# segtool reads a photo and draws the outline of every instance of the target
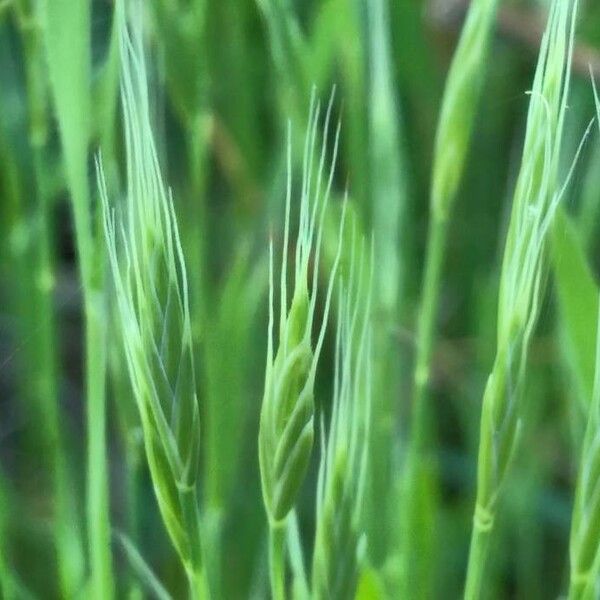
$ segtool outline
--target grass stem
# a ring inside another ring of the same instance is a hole
[[[412,443],[418,448],[422,447],[425,433],[424,415],[426,394],[430,379],[430,369],[436,319],[438,311],[441,282],[441,275],[446,249],[447,230],[448,220],[445,215],[432,218],[429,228],[427,252],[423,280],[423,290],[418,323],[417,344],[417,354],[414,375],[414,395],[412,419]]]
[[[40,325],[35,329],[36,341],[33,352],[34,375],[31,387],[31,401],[39,404],[40,434],[45,460],[45,467],[50,475],[54,497],[54,536],[61,593],[66,597],[74,596],[83,582],[84,562],[82,556],[82,543],[77,521],[74,498],[71,494],[72,484],[65,440],[66,432],[61,422],[59,399],[59,367],[55,351],[57,340],[57,327],[53,301],[55,286],[54,259],[51,216],[51,200],[46,183],[44,169],[44,158],[48,135],[48,100],[43,74],[45,66],[42,41],[39,28],[24,28],[21,29],[25,58],[25,70],[30,117],[29,130],[29,140],[32,151],[33,169],[36,193],[36,216],[37,234],[33,241],[33,266],[32,297],[35,308],[33,317]]]
[[[271,524],[269,530],[269,546],[270,580],[272,595],[273,600],[285,600],[285,533],[286,529],[285,522]]]
[[[433,499],[430,478],[435,475],[431,470],[431,459],[425,455],[429,446],[428,439],[431,435],[429,409],[426,396],[430,378],[430,369],[436,320],[439,302],[442,270],[446,249],[447,227],[447,218],[443,215],[430,221],[427,251],[418,324],[416,363],[414,373],[414,392],[409,443],[406,456],[404,481],[405,487],[403,495],[402,514],[404,573],[404,592],[407,593],[431,574],[423,573],[420,564],[427,570],[427,565],[422,562],[431,554],[431,534],[423,530],[432,527],[431,519],[436,515],[429,515],[426,522],[420,517],[428,511],[421,510],[424,492],[430,503]]]
[[[88,539],[91,568],[91,596],[103,600],[112,598],[114,592],[111,554],[108,480],[105,431],[106,421],[105,377],[106,373],[106,318],[104,302],[103,254],[95,238],[95,216],[93,212],[88,177],[88,147],[91,135],[92,100],[91,95],[91,4],[90,0],[73,3],[67,0],[56,0],[43,4],[42,12],[49,78],[58,121],[67,182],[70,194],[75,230],[75,239],[83,296],[85,327],[85,366],[87,413],[87,515]]]
[[[467,573],[467,577],[464,596],[465,600],[475,600],[481,597],[483,578],[485,571],[486,560],[488,555],[488,549],[491,538],[492,527],[483,526],[478,520],[474,520],[474,524],[472,530]]]
[[[86,349],[87,419],[88,448],[87,455],[88,464],[87,491],[87,517],[89,532],[89,549],[92,577],[92,587],[96,598],[112,598],[113,590],[110,535],[107,461],[106,452],[106,411],[105,392],[106,342],[105,338],[106,326],[102,292],[88,289],[85,294]]]

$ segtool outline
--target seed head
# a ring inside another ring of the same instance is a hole
[[[140,27],[134,24],[131,38],[125,20],[122,5],[117,16],[120,20],[121,88],[127,163],[127,188],[123,210],[116,211],[110,205],[101,157],[95,161],[103,210],[105,236],[113,278],[117,308],[129,375],[142,426],[147,457],[158,503],[169,534],[184,563],[188,563],[194,546],[181,502],[181,496],[194,491],[198,469],[200,442],[200,422],[194,370],[186,269],[171,194],[163,182],[150,123],[147,78]]]
[[[334,391],[331,420],[326,442],[324,422],[321,427],[321,457],[318,480],[316,513],[317,521],[312,576],[312,589],[316,598],[351,598],[355,595],[362,547],[365,540],[362,529],[363,500],[366,476],[371,413],[371,333],[370,318],[371,296],[371,275],[364,276],[364,259],[362,250],[359,257],[359,272],[356,278],[354,256],[351,260],[350,274],[346,285],[340,289],[336,346]],[[372,258],[368,272],[372,273]]]
[[[312,449],[314,434],[314,383],[317,365],[323,342],[333,288],[341,252],[342,233],[345,217],[345,203],[341,222],[337,252],[330,274],[325,299],[325,304],[316,345],[311,342],[318,287],[320,251],[324,217],[330,195],[341,127],[337,126],[327,181],[325,181],[326,143],[331,117],[334,96],[333,92],[325,116],[324,139],[318,159],[317,176],[313,179],[313,162],[317,161],[315,150],[320,109],[313,91],[304,148],[298,241],[296,246],[293,293],[289,310],[287,303],[287,265],[292,188],[291,181],[291,133],[288,128],[288,178],[286,200],[283,253],[280,283],[279,345],[275,354],[273,348],[274,295],[272,242],[270,249],[270,309],[265,387],[262,405],[259,436],[259,454],[264,501],[269,518],[274,523],[284,520],[292,507],[305,475]]]

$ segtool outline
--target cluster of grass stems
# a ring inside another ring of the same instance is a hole
[[[290,2],[262,0],[236,14],[232,0],[223,9],[202,1],[115,1],[100,52],[93,42],[93,2],[7,0],[0,3],[1,31],[19,35],[24,69],[26,152],[6,146],[7,119],[0,122],[1,188],[6,204],[7,272],[24,274],[8,295],[26,331],[23,377],[17,391],[36,432],[28,442],[49,481],[52,567],[31,577],[21,568],[11,523],[20,512],[11,468],[4,464],[0,480],[0,586],[3,599],[36,597],[43,585],[59,598],[159,597],[224,598],[430,598],[444,593],[442,573],[453,569],[459,593],[469,600],[502,594],[502,559],[495,559],[510,529],[498,523],[512,493],[525,438],[537,426],[531,357],[550,275],[554,271],[558,313],[555,336],[566,346],[560,364],[574,383],[568,397],[573,415],[573,504],[563,585],[570,599],[593,599],[600,593],[600,324],[598,291],[585,257],[594,228],[585,222],[578,230],[563,206],[595,125],[592,121],[578,138],[567,128],[579,0],[552,0],[528,97],[528,108],[490,305],[494,326],[483,332],[486,382],[476,379],[477,413],[468,462],[474,481],[462,491],[471,521],[459,517],[460,560],[447,568],[440,526],[447,514],[435,372],[439,320],[454,216],[459,210],[487,74],[499,0],[472,0],[447,75],[432,152],[423,270],[411,265],[410,159],[398,105],[410,99],[396,90],[390,24],[412,19],[410,8],[394,10],[385,0],[369,0],[359,12],[336,0],[320,9],[321,36],[309,41]],[[79,441],[65,415],[63,368],[58,351],[56,197],[69,197],[82,312],[85,462],[78,459]],[[277,160],[261,160],[257,117],[248,107],[255,96],[242,31],[256,12],[262,20],[275,74]],[[319,97],[330,81],[318,59],[342,44],[338,67],[345,84],[322,106]],[[210,174],[218,167],[241,202],[219,217]],[[217,58],[207,51],[214,26],[212,11],[225,21],[230,43]],[[253,174],[272,167],[267,218],[262,218]],[[592,158],[581,211],[592,219],[598,200]],[[414,314],[414,361],[396,339]],[[162,43],[161,69],[153,69],[152,34]],[[169,127],[177,128],[177,150],[161,145]],[[221,90],[222,112],[211,111],[211,89]],[[592,75],[589,91],[600,123],[600,102]],[[153,89],[163,78],[170,108]],[[163,171],[185,182],[171,190]],[[223,63],[217,84],[209,75],[221,59]],[[350,32],[351,49],[335,30]],[[125,509],[115,512],[115,487]],[[161,540],[159,552],[147,546],[148,539]],[[114,455],[122,457],[117,477]]]

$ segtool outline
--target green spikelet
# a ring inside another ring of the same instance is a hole
[[[326,142],[322,144],[320,157],[316,157],[315,151],[320,108],[312,94],[304,150],[298,238],[295,253],[294,287],[289,311],[287,296],[287,268],[292,187],[291,182],[291,133],[288,129],[288,176],[286,200],[283,252],[280,285],[280,311],[278,348],[275,353],[273,340],[274,312],[273,249],[270,245],[270,278],[268,347],[264,393],[261,412],[259,436],[259,458],[263,497],[269,522],[270,540],[270,572],[273,597],[277,600],[285,597],[285,521],[294,504],[305,475],[312,451],[314,436],[314,384],[317,365],[324,338],[336,273],[340,259],[346,202],[341,220],[337,253],[330,273],[323,313],[316,344],[311,340],[318,289],[320,252],[324,217],[330,195],[339,140],[339,123],[336,131],[330,165],[327,176],[325,172]],[[325,116],[324,139],[327,140],[334,97],[333,92]],[[313,163],[317,164],[317,175],[313,179]]]
[[[499,291],[496,357],[484,392],[481,421],[477,479],[477,497],[474,517],[465,598],[480,598],[486,559],[499,495],[517,445],[521,423],[523,388],[529,343],[538,316],[541,292],[546,269],[544,248],[548,230],[572,172],[572,168],[562,189],[558,186],[558,168],[567,100],[577,2],[555,0],[552,5],[547,28],[541,46],[529,107],[523,156],[514,196],[511,218],[504,253]]]
[[[132,23],[133,38],[128,34],[124,6],[120,4],[121,93],[124,121],[127,164],[127,191],[123,211],[117,214],[110,206],[101,160],[97,160],[97,171],[104,218],[104,227],[129,375],[142,426],[147,459],[157,500],[165,526],[188,575],[193,594],[204,594],[196,486],[200,448],[200,420],[194,371],[186,270],[171,196],[162,179],[150,123],[146,73],[139,14]]]
[[[310,458],[314,435],[314,382],[317,364],[323,341],[335,276],[340,259],[343,216],[340,231],[340,239],[326,294],[325,307],[317,342],[314,348],[311,337],[316,305],[320,249],[324,216],[330,194],[339,139],[339,124],[336,132],[328,180],[324,182],[326,148],[324,143],[321,151],[316,180],[313,181],[312,165],[315,152],[318,122],[320,110],[313,93],[304,150],[304,170],[301,194],[298,243],[296,247],[294,289],[289,312],[287,308],[287,264],[291,195],[291,143],[288,139],[288,178],[283,256],[281,271],[280,291],[281,310],[279,328],[279,346],[275,355],[273,349],[273,255],[271,246],[270,307],[269,341],[264,392],[259,433],[259,454],[264,500],[269,518],[274,523],[281,522],[292,508]],[[325,116],[325,139],[329,128],[333,102],[333,93]],[[312,273],[309,274],[311,258],[315,259]],[[308,288],[310,275],[312,275],[312,290]]]
[[[353,598],[356,592],[363,539],[362,520],[363,499],[366,475],[371,412],[371,330],[370,325],[371,281],[365,282],[362,251],[358,279],[354,281],[354,261],[353,256],[347,288],[340,291],[336,340],[335,379],[333,404],[330,428],[325,442],[324,426],[322,426],[321,455],[317,492],[315,549],[313,554],[312,585],[313,597],[318,599]]]

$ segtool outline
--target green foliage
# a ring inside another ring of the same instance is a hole
[[[590,269],[585,252],[574,225],[559,207],[554,223],[552,233],[552,255],[559,306],[561,313],[561,324],[564,331],[564,339],[567,346],[566,355],[574,375],[582,410],[586,412],[592,394],[595,366],[594,358],[595,350],[594,338],[589,333],[596,328],[598,305],[598,289]]]
[[[365,0],[151,0],[0,0],[0,594],[4,598],[357,598],[361,599],[461,597],[474,598],[592,598],[598,596],[598,240],[600,143],[590,118],[599,112],[586,62],[597,76],[599,13],[593,2]],[[316,100],[334,88],[326,106]]]

